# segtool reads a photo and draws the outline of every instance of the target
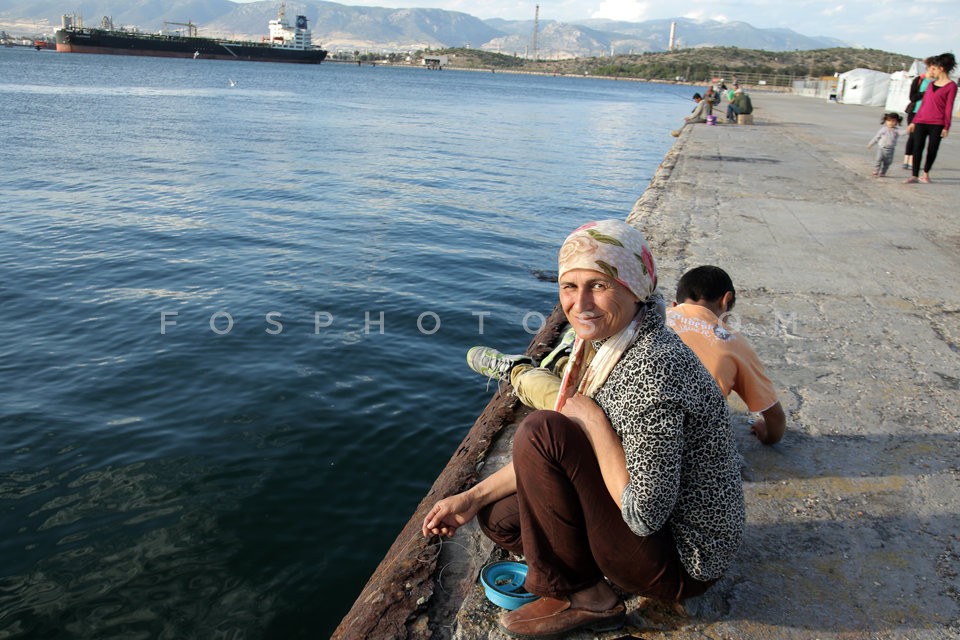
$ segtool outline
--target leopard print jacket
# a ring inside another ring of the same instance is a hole
[[[670,525],[681,561],[689,574],[700,581],[719,578],[730,564],[741,542],[745,519],[743,489],[728,407],[715,381],[694,354],[676,334],[666,328],[659,313],[645,313],[638,339],[625,353],[595,396],[624,445],[629,481],[622,495],[622,516],[632,531],[640,536],[648,536],[665,525]]]

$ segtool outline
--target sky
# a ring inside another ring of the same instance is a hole
[[[570,22],[587,18],[604,18],[637,22],[647,20],[679,17],[746,22],[757,28],[789,28],[805,36],[828,36],[859,46],[878,49],[922,58],[948,51],[957,53],[960,48],[960,0],[843,0],[821,1],[791,0],[674,0],[670,2],[630,0],[447,0],[338,0],[340,4],[355,6],[371,6],[395,8],[436,8],[467,13],[481,19],[498,18],[514,20],[532,20],[538,3],[540,19]]]

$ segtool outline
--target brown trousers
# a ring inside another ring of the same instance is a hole
[[[561,414],[551,411],[535,411],[523,421],[516,432],[513,448],[513,460],[517,478],[517,492],[484,508],[477,517],[485,534],[503,548],[524,556],[529,568],[525,588],[536,595],[559,597],[590,587],[605,577],[625,591],[668,601],[677,601],[702,594],[715,581],[703,582],[691,578],[682,566],[669,525],[646,537],[637,536],[629,529],[604,484],[598,463],[588,440],[579,426]]]

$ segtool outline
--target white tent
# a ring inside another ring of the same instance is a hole
[[[887,98],[888,89],[890,82],[890,74],[883,72],[868,69],[858,68],[843,73],[838,77],[837,96],[838,102],[871,106],[884,106]]]
[[[925,72],[926,68],[923,62],[919,60],[915,60],[912,64],[909,70],[896,72],[890,75],[890,82],[885,103],[885,110],[888,111],[903,113],[907,106],[910,100],[909,95],[910,86],[914,78]]]

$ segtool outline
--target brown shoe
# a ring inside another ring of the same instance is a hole
[[[625,623],[625,605],[621,602],[609,610],[597,612],[573,608],[568,598],[559,599],[550,597],[542,597],[537,600],[502,615],[500,619],[500,627],[509,634],[521,638],[545,638],[562,634],[578,629],[587,628],[593,631],[606,631],[618,629]]]

